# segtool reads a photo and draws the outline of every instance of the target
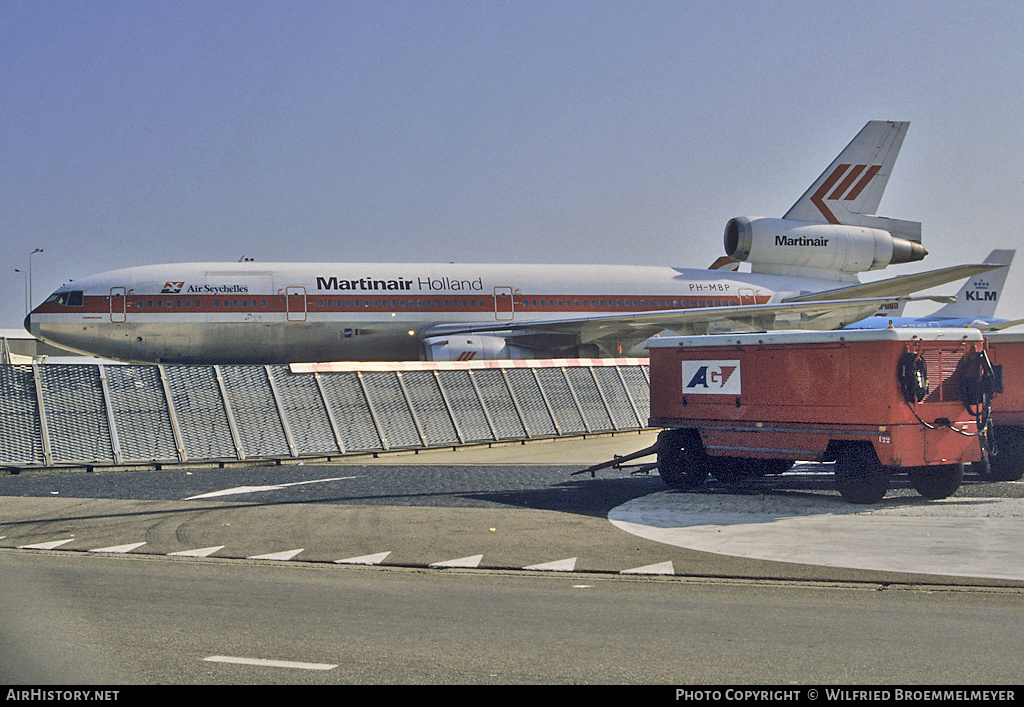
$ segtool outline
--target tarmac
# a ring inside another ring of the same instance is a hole
[[[442,478],[454,484],[487,471],[491,480],[516,471],[534,480],[530,467],[584,468],[647,448],[655,442],[656,431],[531,442],[345,458],[309,471],[309,479],[272,488],[331,489],[326,497],[291,497],[285,502],[243,493],[236,480],[224,483],[232,488],[170,501],[157,496],[74,498],[74,486],[58,486],[77,479],[134,486],[168,476],[161,472],[136,476],[56,474],[37,477],[59,491],[1,498],[0,547],[41,547],[53,542],[62,550],[147,552],[183,555],[216,549],[218,557],[258,558],[302,551],[297,560],[334,562],[387,555],[387,563],[410,566],[448,566],[453,559],[484,557],[481,567],[530,568],[552,560],[577,559],[575,571],[630,572],[673,566],[661,573],[685,576],[768,577],[830,581],[928,581],[1019,586],[1024,579],[1024,482],[986,483],[975,478],[947,500],[933,501],[920,497],[906,482],[897,482],[880,504],[852,505],[839,496],[828,465],[798,464],[787,473],[746,484],[722,484],[710,479],[705,489],[690,493],[668,489],[653,475],[634,485],[625,470],[595,472],[611,480],[620,497],[601,507],[593,498],[606,483],[588,490],[589,474],[573,476],[577,485],[529,486],[530,492],[482,493],[491,498],[517,501],[484,507],[455,506],[460,494],[436,486]],[[384,488],[383,503],[335,503],[349,495],[356,468],[378,465],[403,485],[395,504],[389,503],[391,487]],[[418,503],[398,504],[403,495],[439,494],[440,501],[428,507]],[[246,483],[266,483],[266,471]],[[297,464],[288,479],[306,474]],[[648,456],[628,464],[654,461]]]
[[[950,498],[939,501],[908,499],[867,507],[855,506],[840,499],[755,495],[724,495],[688,494],[666,491],[635,499],[613,509],[608,519],[624,532],[669,545],[728,556],[833,567],[965,577],[1024,580],[1024,498]]]
[[[892,493],[876,505],[854,505],[835,493],[686,493],[668,489],[628,501],[609,512],[608,520],[622,532],[675,547],[733,557],[859,570],[1012,580],[1024,580],[1024,497],[985,497],[983,484],[973,487],[973,496],[958,495],[938,501]],[[635,452],[654,443],[656,432],[640,433],[489,448],[469,448],[458,451],[414,454],[415,464],[487,464],[499,457],[514,465],[578,463],[581,468]],[[386,454],[370,463],[393,464],[400,459]],[[819,465],[812,466],[830,483],[832,476]],[[654,460],[649,456],[630,463],[637,464]],[[1020,489],[1024,496],[1024,482],[1011,482]]]

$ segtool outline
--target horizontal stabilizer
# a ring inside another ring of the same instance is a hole
[[[985,331],[999,331],[1024,324],[1024,319],[1015,319],[1013,320],[1009,320],[993,322],[980,321],[973,327]]]
[[[847,300],[865,297],[895,297],[925,290],[951,282],[990,271],[1004,266],[999,264],[983,263],[984,264],[960,265],[919,273],[908,274],[873,282],[861,283],[825,291],[809,293],[786,298],[783,302],[822,302],[832,300]]]

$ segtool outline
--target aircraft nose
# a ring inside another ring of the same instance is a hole
[[[24,327],[31,335],[31,314],[27,314],[24,320]]]

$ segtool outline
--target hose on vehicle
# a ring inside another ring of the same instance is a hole
[[[927,374],[927,365],[922,356],[908,351],[903,354],[898,363],[898,376],[905,401],[909,404],[923,401],[929,392],[929,384]]]
[[[929,388],[926,363],[921,354],[908,351],[901,356],[897,368],[898,377],[905,401],[919,423],[930,430],[947,428],[963,436],[978,436],[985,474],[990,469],[989,456],[996,453],[994,433],[991,423],[991,402],[1001,387],[998,374],[985,351],[974,351],[965,358],[960,373],[960,397],[965,409],[975,417],[977,432],[969,433],[957,428],[950,421],[943,425],[933,424],[924,421],[917,412],[916,405],[927,397]]]
[[[992,364],[986,351],[982,350],[970,354],[964,364],[960,381],[961,400],[968,411],[975,415],[982,455],[983,473],[987,476],[991,470],[989,456],[997,453],[994,428],[991,424],[991,404],[996,394],[1001,391],[1001,366],[998,370]]]

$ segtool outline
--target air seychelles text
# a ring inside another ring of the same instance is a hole
[[[393,291],[412,291],[414,283],[419,291],[483,291],[482,277],[471,280],[455,280],[447,277],[433,278],[418,278],[414,280],[405,278],[387,279],[362,278],[357,280],[317,276],[316,281],[317,290]]]
[[[217,293],[221,294],[234,293],[244,294],[249,292],[248,286],[235,284],[231,285],[207,285],[189,285],[186,292],[190,294],[201,293]],[[165,287],[162,291],[163,294],[180,292],[180,289],[176,291],[169,290]]]

